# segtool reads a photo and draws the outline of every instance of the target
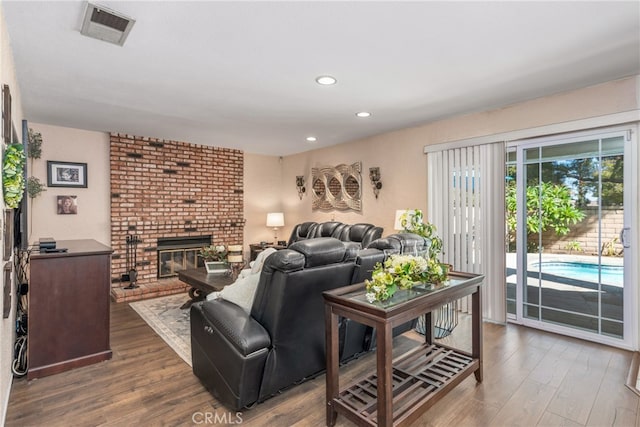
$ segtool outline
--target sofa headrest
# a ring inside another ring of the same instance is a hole
[[[265,260],[262,272],[265,273],[271,273],[276,270],[287,272],[291,272],[304,269],[305,259],[304,255],[296,251],[289,249],[284,249],[272,254]]]
[[[365,236],[370,229],[374,227],[372,224],[361,223],[357,223],[349,226],[347,230],[345,227],[346,236],[345,236],[348,241],[361,242],[364,240]]]
[[[416,234],[410,233],[397,233],[399,234],[394,234],[388,237],[393,237],[398,240],[401,244],[403,252],[407,253],[414,249],[418,251],[425,250],[429,248],[431,244],[431,240]]]
[[[316,222],[303,222],[305,223],[298,224],[298,232],[300,236],[306,237],[313,226],[317,224]]]
[[[306,222],[295,225],[288,241],[288,246],[297,241],[312,237],[311,232],[312,234],[314,227],[318,224],[315,222]]]
[[[335,221],[331,221],[329,222],[319,223],[314,226],[311,232],[309,237],[319,238],[320,237],[338,237],[333,234],[338,230],[342,230],[341,229],[344,225],[343,223]]]
[[[389,252],[390,253],[408,253],[414,250],[421,251],[429,248],[431,243],[430,239],[425,238],[419,235],[411,233],[397,233],[399,234],[394,234],[375,240],[368,245],[368,248],[373,248]]]
[[[335,238],[326,237],[317,238],[299,241],[291,245],[289,249],[297,252],[304,256],[305,260],[304,267],[307,268],[323,265],[341,262],[345,261],[348,256],[352,256],[352,260],[355,255],[350,255],[344,243]]]

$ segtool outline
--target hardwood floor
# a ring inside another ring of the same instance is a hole
[[[28,382],[24,379],[15,380],[11,391],[6,426],[91,426],[176,425],[320,426],[325,425],[325,379],[323,375],[292,388],[243,413],[230,413],[205,390],[186,364],[150,329],[126,303],[112,304],[111,341],[113,360]],[[472,375],[425,413],[414,426],[639,426],[639,397],[624,385],[632,357],[630,352],[512,325],[504,326],[487,323],[484,327],[484,382],[478,385]],[[375,355],[368,354],[342,368],[340,380],[342,384],[375,366]],[[453,334],[442,341],[469,349],[467,318],[463,318]],[[422,338],[418,334],[410,333],[395,340],[396,351],[405,351]],[[351,426],[350,422],[339,416],[337,426]]]

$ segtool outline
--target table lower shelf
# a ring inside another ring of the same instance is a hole
[[[405,425],[410,423],[469,375],[478,369],[479,361],[464,352],[436,344],[425,344],[403,355],[393,362],[393,403],[394,425]],[[358,381],[339,393],[338,397],[332,400],[331,405],[338,411],[360,425],[377,425],[377,375],[373,374]]]

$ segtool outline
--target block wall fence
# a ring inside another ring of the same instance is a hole
[[[142,240],[137,249],[137,259],[138,285],[157,281],[157,239],[169,237],[193,237],[211,235],[215,244],[243,244],[244,215],[243,210],[243,152],[239,150],[191,144],[190,143],[111,133],[110,138],[111,222],[111,246],[114,251],[112,258],[112,287],[122,287],[121,277],[126,271],[126,235],[136,235]]]
[[[551,231],[544,232],[542,236],[542,242],[546,252],[553,253],[568,253],[590,255],[596,255],[602,251],[602,246],[611,242],[615,251],[622,251],[623,248],[620,242],[616,240],[619,236],[620,231],[623,227],[623,209],[612,207],[602,209],[601,234],[601,241],[598,240],[598,218],[599,214],[597,208],[593,207],[582,208],[586,216],[581,222],[570,226],[571,231],[565,236],[557,236]],[[570,250],[569,245],[573,242],[578,242],[580,250]]]

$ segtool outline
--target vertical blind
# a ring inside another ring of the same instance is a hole
[[[505,158],[504,143],[500,142],[431,152],[427,154],[428,170],[428,219],[437,227],[438,233],[443,238],[443,262],[453,265],[455,271],[485,274],[485,280],[482,292],[483,318],[498,322],[506,322],[505,277]],[[468,311],[470,307],[469,299],[463,299],[458,306],[463,311]]]

